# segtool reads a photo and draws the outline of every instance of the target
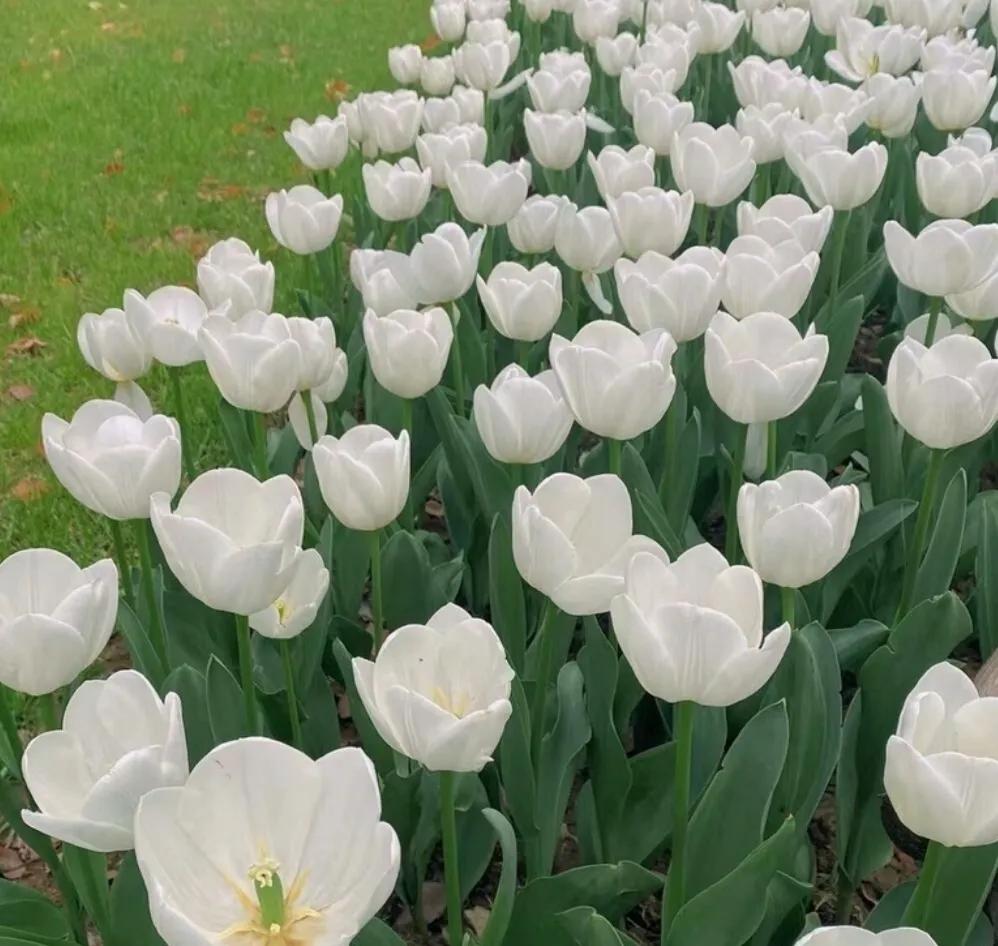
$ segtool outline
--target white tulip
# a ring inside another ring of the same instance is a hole
[[[336,344],[335,329],[329,317],[310,318],[302,317],[291,317],[286,320],[291,338],[298,343],[301,353],[301,365],[296,389],[300,391],[322,389],[330,385],[330,378],[336,378],[332,385],[342,387],[339,378],[345,379],[347,370],[346,354]]]
[[[527,80],[526,84],[533,108],[541,112],[569,111],[574,112],[584,108],[589,93],[591,78],[591,72],[583,59],[580,68],[565,72],[557,72],[542,68],[534,71]]]
[[[987,321],[998,317],[998,270],[973,289],[962,293],[946,295],[945,300],[950,309],[965,319],[976,321]]]
[[[447,182],[457,210],[467,221],[480,226],[497,226],[507,223],[525,202],[531,179],[531,165],[525,158],[515,163],[499,161],[486,165],[481,162],[468,160],[449,167]]]
[[[866,117],[867,126],[888,138],[899,138],[907,136],[911,131],[916,120],[922,95],[920,75],[894,77],[881,73],[871,77],[864,82],[862,88],[870,98],[872,107]]]
[[[560,209],[555,238],[555,249],[560,258],[571,268],[583,273],[598,274],[610,269],[623,252],[623,248],[615,232],[609,212],[604,207],[592,206],[579,209],[573,202],[565,201]]]
[[[694,207],[693,192],[666,191],[654,186],[647,186],[618,196],[606,198],[607,209],[626,256],[636,259],[650,250],[669,256],[678,250],[687,235]]]
[[[557,223],[561,208],[567,199],[559,195],[546,195],[534,194],[527,199],[507,225],[507,233],[514,248],[520,252],[528,255],[546,253],[554,248]]]
[[[512,62],[512,57],[509,45],[500,39],[485,43],[465,42],[452,53],[457,77],[466,85],[484,92],[492,92],[501,85]]]
[[[959,218],[971,216],[991,201],[998,185],[998,154],[990,153],[983,158],[967,147],[953,145],[934,156],[924,152],[919,153],[916,160],[916,183],[919,196],[926,209],[938,217]]]
[[[314,622],[329,587],[329,573],[324,564],[320,553],[315,549],[307,549],[299,556],[288,583],[277,599],[268,607],[249,616],[249,625],[254,631],[269,639],[286,640],[299,635]]]
[[[592,44],[600,37],[612,37],[618,33],[621,15],[617,0],[576,0],[572,16],[572,23],[575,34],[582,43]]]
[[[77,342],[84,359],[88,365],[106,378],[119,383],[131,381],[144,375],[152,367],[153,359],[149,338],[153,320],[152,314],[145,307],[139,308],[132,306],[127,310],[110,308],[99,314],[87,313],[82,316],[77,326]]]
[[[574,616],[607,612],[613,598],[622,591],[628,563],[640,551],[667,560],[665,552],[649,538],[633,535],[631,498],[625,485],[616,475],[604,474],[585,479],[566,473],[557,473],[542,481],[532,494],[525,486],[518,487],[514,496],[512,516],[514,561],[520,574],[526,583],[548,597],[558,608]]]
[[[121,382],[116,385],[113,400],[117,403],[129,408],[143,421],[147,420],[152,417],[155,412],[147,395],[136,382]]]
[[[423,108],[423,101],[413,90],[399,90],[392,92],[382,92],[362,93],[357,99],[360,121],[364,131],[365,139],[371,142],[374,151],[395,154],[407,151],[411,148],[419,131]]]
[[[621,102],[627,114],[633,114],[638,94],[643,91],[658,96],[665,94],[672,95],[677,92],[682,82],[675,70],[664,70],[651,61],[631,67],[625,67],[621,72],[619,85]]]
[[[811,17],[809,11],[795,7],[784,7],[780,6],[764,11],[757,11],[752,14],[750,23],[752,39],[769,57],[786,57],[794,55],[801,49],[810,27]]]
[[[61,552],[43,548],[32,548],[17,552],[0,562],[0,683],[16,691],[35,696],[45,695],[69,684],[95,661],[106,645],[114,629],[118,602],[118,575],[114,563],[108,558],[82,569]]]
[[[504,21],[511,11],[510,0],[467,0],[467,5],[469,20],[469,32],[476,21]]]
[[[81,406],[68,423],[50,412],[43,416],[41,431],[46,458],[59,481],[77,501],[93,511],[117,521],[149,518],[149,496],[158,491],[172,496],[179,488],[181,473],[181,450],[179,425],[173,419],[157,414],[143,421],[132,409],[115,401],[93,399]]]
[[[917,928],[909,927],[900,927],[877,933],[855,926],[818,927],[797,941],[796,946],[936,946],[934,939],[927,933]]]
[[[740,319],[757,312],[774,312],[792,319],[804,305],[816,278],[820,261],[818,253],[807,250],[791,238],[772,247],[762,237],[747,235],[737,237],[729,246],[726,255],[727,260],[722,288],[722,302],[725,309],[736,318]]]
[[[950,335],[935,341],[929,348],[914,338],[905,338],[895,350],[889,363],[886,384],[888,401],[896,419],[913,438],[933,449],[947,449],[975,441],[988,433],[998,420],[998,359],[993,358],[985,345],[975,338],[961,335]]]
[[[490,321],[497,331],[505,337],[520,341],[533,342],[545,337],[558,321],[562,307],[562,282],[560,269],[544,261],[531,269],[514,262],[504,261],[495,266],[486,280],[477,276],[477,286],[482,305]]]
[[[783,104],[788,111],[799,107],[801,98],[808,86],[808,80],[803,75],[800,67],[790,68],[783,59],[771,62],[753,54],[741,60],[736,66],[729,61],[728,68],[739,105],[745,107],[752,105],[760,107],[776,102]]]
[[[585,145],[587,129],[585,113],[581,112],[571,113],[563,112],[547,113],[524,109],[523,120],[527,140],[531,154],[541,167],[556,170],[564,170],[573,166],[580,156]]]
[[[423,310],[401,309],[380,317],[369,309],[364,315],[363,332],[370,367],[378,383],[391,393],[403,398],[415,398],[423,396],[439,384],[445,370],[454,335],[450,318],[444,309],[436,307]]]
[[[813,24],[816,30],[824,36],[836,36],[839,23],[850,18],[866,17],[872,7],[872,0],[806,0],[806,4],[810,10]]]
[[[324,115],[319,115],[312,124],[298,117],[292,121],[289,130],[284,132],[284,138],[306,168],[313,171],[332,170],[338,167],[345,159],[348,152],[350,141],[346,117],[340,116],[334,119]]]
[[[554,9],[556,0],[522,0],[522,7],[528,19],[536,23],[544,23],[548,21]]]
[[[973,36],[961,36],[957,30],[948,33],[937,35],[925,43],[921,52],[920,65],[923,71],[934,70],[970,72],[984,71],[990,74],[993,70],[996,56],[996,47],[982,47]]]
[[[887,74],[901,77],[916,65],[922,52],[925,32],[921,27],[906,27],[889,24],[875,26],[867,19],[856,16],[848,16],[839,20],[836,31],[836,48],[824,54],[828,66],[845,80],[860,83],[877,74]]]
[[[791,194],[776,194],[758,208],[750,202],[741,202],[737,209],[738,236],[756,236],[775,247],[788,240],[794,240],[808,252],[820,252],[830,231],[834,216],[832,208],[826,206],[815,212],[804,199]]]
[[[852,210],[868,202],[880,187],[887,167],[887,149],[878,142],[871,142],[852,153],[834,148],[825,148],[809,154],[795,155],[788,149],[787,159],[792,169],[801,181],[812,203],[818,206],[830,206],[837,211]]]
[[[725,125],[717,129],[705,123],[696,122],[687,126],[674,136],[671,152],[672,170],[679,189],[693,192],[696,202],[712,207],[721,207],[738,197],[750,183],[755,173],[756,165],[752,157],[753,145],[751,139],[743,138],[732,125]]]
[[[431,171],[433,187],[446,188],[449,169],[465,161],[484,161],[487,148],[487,137],[484,127],[476,124],[455,124],[440,132],[427,132],[420,135],[416,141],[417,154],[422,167]]]
[[[864,88],[856,89],[841,83],[830,83],[817,80],[811,80],[801,98],[800,105],[801,114],[806,121],[815,122],[825,116],[831,116],[841,122],[848,136],[862,125],[873,108],[874,104]]]
[[[168,946],[200,946],[234,940],[247,946],[350,943],[387,900],[399,875],[400,849],[394,830],[382,820],[378,778],[369,759],[357,748],[340,748],[314,761],[295,748],[265,738],[248,738],[222,744],[211,750],[195,767],[184,787],[157,789],[143,797],[135,818],[135,848],[154,927]]]
[[[923,76],[921,88],[923,105],[927,119],[938,129],[946,131],[959,131],[977,124],[989,106],[998,80],[986,70],[967,72],[940,68],[927,70]]]
[[[124,309],[132,324],[145,326],[147,346],[156,360],[165,365],[179,367],[202,360],[202,355],[198,341],[198,331],[208,313],[207,306],[198,294],[188,288],[177,286],[166,286],[155,290],[146,297],[131,289],[124,291]],[[219,309],[221,315],[228,312],[228,302]]]
[[[796,113],[786,110],[782,104],[774,102],[763,107],[751,106],[741,109],[736,113],[735,126],[739,134],[752,142],[752,157],[757,166],[783,159],[785,149],[784,138],[785,132]]]
[[[981,696],[967,674],[945,661],[927,669],[905,700],[895,733],[887,742],[884,778],[886,792],[901,822],[915,834],[948,847],[980,847],[998,841],[998,807],[995,803],[998,780],[998,699]]]
[[[654,150],[641,144],[633,146],[629,151],[615,145],[609,145],[603,148],[597,156],[590,152],[587,157],[588,166],[595,180],[597,189],[604,201],[641,188],[655,186]]]
[[[237,238],[229,238],[213,245],[197,264],[198,291],[211,310],[220,309],[225,303],[229,303],[228,318],[235,319],[253,309],[268,312],[272,310],[275,278],[273,263],[262,263],[258,253],[253,252],[245,242]]]
[[[276,240],[283,246],[300,255],[314,254],[326,249],[334,240],[338,231],[343,209],[343,197],[338,194],[328,199],[316,188],[309,185],[297,185],[289,190],[272,193],[267,196],[265,209],[268,224]]]
[[[903,285],[929,296],[942,296],[967,292],[973,289],[993,273],[998,265],[998,225],[992,224],[975,226],[964,220],[942,220],[929,224],[916,236],[911,235],[894,220],[883,225],[884,241],[887,258],[897,278]]]
[[[957,28],[961,25],[963,10],[963,0],[884,0],[884,8],[888,22],[907,27],[923,28],[929,36],[935,36]]]
[[[404,507],[409,488],[410,470],[410,446],[408,433],[404,430],[396,440],[388,431],[376,425],[366,424],[352,427],[342,437],[322,436],[313,449],[312,455],[323,498],[335,517],[349,529],[372,532],[382,528],[397,518]]]
[[[730,706],[760,689],[776,670],[789,643],[792,630],[786,622],[763,638],[763,589],[759,577],[747,566],[730,566],[722,554],[705,543],[688,550],[671,565],[667,558],[644,554],[634,555],[627,569],[625,589],[611,601],[611,618],[620,647],[645,691],[670,702],[691,701],[708,706]]]
[[[456,80],[456,73],[452,55],[432,57],[425,57],[422,61],[420,68],[419,81],[424,92],[429,95],[444,96],[450,93]]]
[[[409,255],[416,293],[420,302],[427,304],[451,303],[462,297],[473,284],[485,235],[485,229],[478,229],[469,237],[457,223],[445,222],[434,231],[423,235]]]
[[[633,122],[635,135],[640,143],[653,149],[658,156],[666,156],[670,153],[674,136],[694,120],[694,105],[690,102],[682,101],[670,92],[652,92],[643,88],[634,93],[632,105]]]
[[[463,39],[465,33],[467,8],[464,0],[453,0],[453,2],[431,4],[430,16],[433,29],[441,40],[448,43],[456,43]]]
[[[731,48],[745,24],[746,14],[743,10],[733,10],[723,3],[706,0],[696,6],[693,21],[699,29],[697,47],[699,55],[724,53]]]
[[[598,37],[595,44],[596,59],[603,73],[608,76],[618,77],[626,66],[632,66],[635,62],[638,40],[634,33],[622,32],[615,37]]]
[[[188,776],[188,759],[180,700],[172,691],[162,701],[148,680],[135,670],[121,670],[105,680],[86,680],[74,691],[66,706],[61,729],[47,731],[34,738],[25,749],[23,760],[24,780],[39,810],[21,812],[25,824],[38,831],[87,850],[106,853],[131,850],[134,846],[134,816],[141,798],[154,789],[183,785]]]
[[[423,54],[418,44],[408,44],[388,48],[388,64],[391,75],[400,85],[413,85],[419,80],[420,70],[423,59]]]
[[[383,220],[396,222],[416,218],[425,209],[432,187],[432,172],[428,169],[422,170],[413,158],[404,157],[395,164],[383,161],[362,165],[362,175],[366,196],[372,211]]]

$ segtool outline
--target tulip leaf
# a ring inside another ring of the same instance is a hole
[[[163,592],[163,609],[168,628],[171,657],[174,665],[186,663],[196,667],[204,666],[207,657],[212,653],[229,667],[237,667],[238,661],[233,619],[231,615],[212,610],[182,589],[168,589]]]
[[[530,720],[528,703],[519,677],[514,677],[511,688],[512,713],[507,723],[498,747],[498,761],[507,807],[522,838],[532,837],[538,831],[535,816],[536,794],[534,774],[530,756]]]
[[[409,624],[424,624],[435,610],[435,597],[433,593],[433,579],[429,558],[425,548],[416,536],[400,529],[382,547],[383,587],[389,591],[384,597],[384,614],[385,626],[390,630]]]
[[[868,307],[871,303],[879,288],[888,270],[888,263],[885,250],[882,245],[870,256],[861,268],[846,281],[841,286],[838,293],[838,299],[851,299],[858,296],[862,297]],[[857,241],[857,250],[865,255],[865,248]]]
[[[660,876],[632,862],[583,866],[529,882],[518,891],[514,903],[513,912],[504,942],[505,946],[573,946],[573,938],[557,916],[575,907],[588,906],[614,923],[647,897],[660,889],[662,881]]]
[[[303,690],[299,690],[299,699],[303,710],[302,727],[304,744],[302,748],[313,758],[318,758],[337,748],[341,745],[339,722],[336,700],[329,681],[316,663],[310,684]]]
[[[572,938],[572,942],[578,946],[631,946],[635,943],[629,936],[617,929],[604,917],[589,906],[579,906],[557,914],[558,921]]]
[[[938,511],[932,535],[917,575],[912,603],[916,603],[944,592],[949,588],[953,580],[962,545],[967,505],[967,477],[965,469],[960,468],[949,482]]]
[[[836,466],[857,450],[861,449],[864,443],[865,423],[862,412],[851,410],[837,419],[828,430],[814,440],[811,452],[822,455],[830,467]]]
[[[846,299],[848,301],[836,301],[833,308],[832,300],[828,301],[819,312],[814,322],[815,331],[828,337],[829,349],[825,367],[821,377],[822,381],[838,381],[846,371],[864,315],[865,301],[862,295],[849,298],[839,295],[837,300]]]
[[[221,423],[220,428],[228,449],[231,465],[249,473],[254,473],[253,467],[254,447],[246,422],[246,414],[238,409],[219,396],[218,403],[218,412]]]
[[[789,729],[787,705],[782,701],[767,706],[754,716],[738,735],[722,761],[721,767],[698,804],[690,821],[686,860],[687,866],[686,889],[688,898],[693,898],[735,869],[762,841],[773,796],[783,771],[788,749]]]
[[[875,503],[879,504],[902,496],[904,492],[904,483],[899,430],[895,423],[887,400],[885,388],[873,377],[868,375],[863,378],[861,392],[866,434],[864,448],[869,461],[871,487]]]
[[[357,690],[354,680],[352,658],[342,641],[336,640],[333,645],[334,655],[342,675],[350,707],[351,718],[360,736],[362,746],[374,764],[379,775],[384,779],[389,772],[394,771],[394,760],[392,751],[379,734],[371,721]]]
[[[243,706],[243,692],[240,684],[228,669],[216,656],[212,655],[209,659],[205,676],[208,713],[214,744],[218,745],[247,735],[246,722]]]
[[[998,648],[998,509],[995,505],[981,504],[975,574],[977,583],[976,594],[976,624],[982,657],[986,659]]]
[[[871,619],[865,619],[850,628],[831,629],[827,632],[833,644],[840,667],[842,671],[853,672],[886,640],[889,634],[889,628],[881,622]]]
[[[634,534],[641,534],[653,539],[661,545],[673,559],[679,556],[685,547],[683,541],[673,529],[657,497],[649,493],[638,491],[632,493],[634,514]]]
[[[458,859],[462,900],[466,899],[485,873],[493,859],[496,843],[495,832],[483,815],[483,811],[490,803],[480,776],[475,773],[463,773],[457,777],[455,806],[458,841]]]
[[[516,891],[517,869],[517,846],[515,833],[508,820],[498,810],[487,808],[482,811],[482,815],[492,827],[498,838],[502,854],[502,865],[497,888],[486,928],[480,940],[480,946],[501,946],[511,919]]]
[[[156,932],[150,916],[147,891],[134,855],[131,851],[121,861],[111,889],[110,899],[111,935],[106,946],[158,946],[164,942]]]
[[[208,710],[206,684],[205,676],[187,664],[174,668],[163,684],[162,693],[174,692],[180,697],[187,745],[189,762],[192,767],[215,746]]]
[[[364,533],[349,529],[330,516],[323,528],[320,539],[320,548],[325,548],[327,541],[331,543],[331,561],[325,561],[330,571],[330,587],[335,614],[355,621],[360,607],[369,570],[370,558],[370,538]],[[326,540],[327,530],[331,538]]]
[[[518,674],[525,670],[527,622],[523,585],[513,559],[512,542],[509,525],[497,514],[493,519],[488,551],[489,567],[489,593],[492,623],[502,641],[511,665]]]
[[[149,636],[137,615],[123,598],[118,603],[117,628],[126,642],[133,667],[138,670],[155,685],[163,679],[163,668]]]
[[[665,511],[668,522],[672,525],[677,535],[683,535],[697,485],[700,466],[701,432],[701,425],[699,412],[695,410],[680,434],[676,450],[678,458],[672,482],[666,484],[665,501]]]
[[[0,945],[6,941],[27,944],[33,946],[65,943],[72,940],[72,935],[63,912],[41,893],[25,885],[0,880]]]
[[[664,942],[665,946],[739,946],[751,937],[765,916],[768,888],[775,878],[779,866],[792,856],[797,839],[796,827],[793,819],[788,819],[776,833],[761,843],[728,874],[690,899],[680,910]]]
[[[351,941],[351,946],[404,946],[404,942],[389,926],[379,919],[375,918],[369,921]]]

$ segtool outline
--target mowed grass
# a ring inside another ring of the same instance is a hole
[[[45,410],[68,418],[85,399],[112,396],[113,385],[87,368],[75,344],[79,315],[121,304],[123,290],[132,286],[145,294],[164,284],[193,285],[196,259],[214,240],[238,234],[276,264],[279,310],[289,311],[303,263],[272,240],[261,205],[266,192],[307,179],[281,134],[293,117],[335,113],[337,96],[390,83],[385,57],[389,45],[425,39],[429,31],[427,0],[46,0],[0,0],[4,35],[3,91],[0,113],[0,559],[21,548],[46,546],[62,550],[84,565],[106,553],[111,541],[104,522],[75,503],[51,476],[40,448],[39,424]],[[214,399],[202,365],[189,376],[192,423],[206,463],[213,460]],[[161,367],[140,381],[160,409],[170,411]]]

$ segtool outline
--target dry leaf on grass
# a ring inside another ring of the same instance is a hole
[[[34,396],[35,392],[31,386],[24,384],[16,384],[9,387],[6,392],[7,396],[11,399],[20,402],[26,401],[30,399]]]
[[[49,483],[39,477],[29,476],[23,478],[13,485],[10,490],[11,497],[22,502],[34,502],[50,491],[51,487]]]
[[[334,79],[327,82],[325,86],[325,95],[330,101],[337,102],[341,101],[347,97],[351,91],[351,87],[347,82],[342,79]]]
[[[6,355],[36,355],[40,353],[42,349],[47,348],[47,343],[34,336],[17,340],[8,344],[6,350]]]

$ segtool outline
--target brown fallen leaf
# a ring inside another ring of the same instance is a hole
[[[111,176],[123,173],[125,169],[124,164],[120,161],[116,160],[106,164],[102,172],[103,176]]]
[[[50,491],[51,487],[49,483],[38,477],[29,476],[21,479],[10,488],[10,496],[22,502],[34,502]]]
[[[293,47],[289,44],[281,44],[279,47],[280,56],[279,61],[282,63],[289,64],[294,62],[294,52]]]
[[[6,347],[6,353],[9,355],[35,355],[40,353],[42,349],[47,348],[47,343],[34,336],[25,338],[9,343]]]
[[[10,314],[8,321],[9,328],[15,330],[27,325],[37,322],[40,318],[40,310],[36,307],[30,306]]]
[[[420,47],[423,52],[429,52],[436,48],[441,42],[440,38],[434,33],[430,33],[420,42]]]
[[[13,308],[19,305],[21,301],[20,297],[16,295],[7,293],[0,293],[0,307],[7,308]]]
[[[24,384],[16,384],[9,387],[6,393],[8,397],[16,401],[21,402],[28,400],[34,396],[35,392],[31,386]]]
[[[190,115],[192,110],[190,105],[186,103],[182,103],[178,106],[177,111],[179,115],[185,117]]]
[[[328,81],[325,86],[325,96],[331,101],[338,102],[346,98],[349,94],[351,90],[351,86],[344,79],[334,79]]]
[[[230,130],[232,135],[237,136],[242,136],[249,133],[249,126],[244,122],[237,122],[232,125]]]
[[[254,106],[246,112],[246,121],[251,124],[260,124],[266,120],[267,112],[262,108]]]
[[[171,55],[171,58],[174,63],[181,64],[185,62],[186,58],[186,49],[179,47],[174,49]]]

